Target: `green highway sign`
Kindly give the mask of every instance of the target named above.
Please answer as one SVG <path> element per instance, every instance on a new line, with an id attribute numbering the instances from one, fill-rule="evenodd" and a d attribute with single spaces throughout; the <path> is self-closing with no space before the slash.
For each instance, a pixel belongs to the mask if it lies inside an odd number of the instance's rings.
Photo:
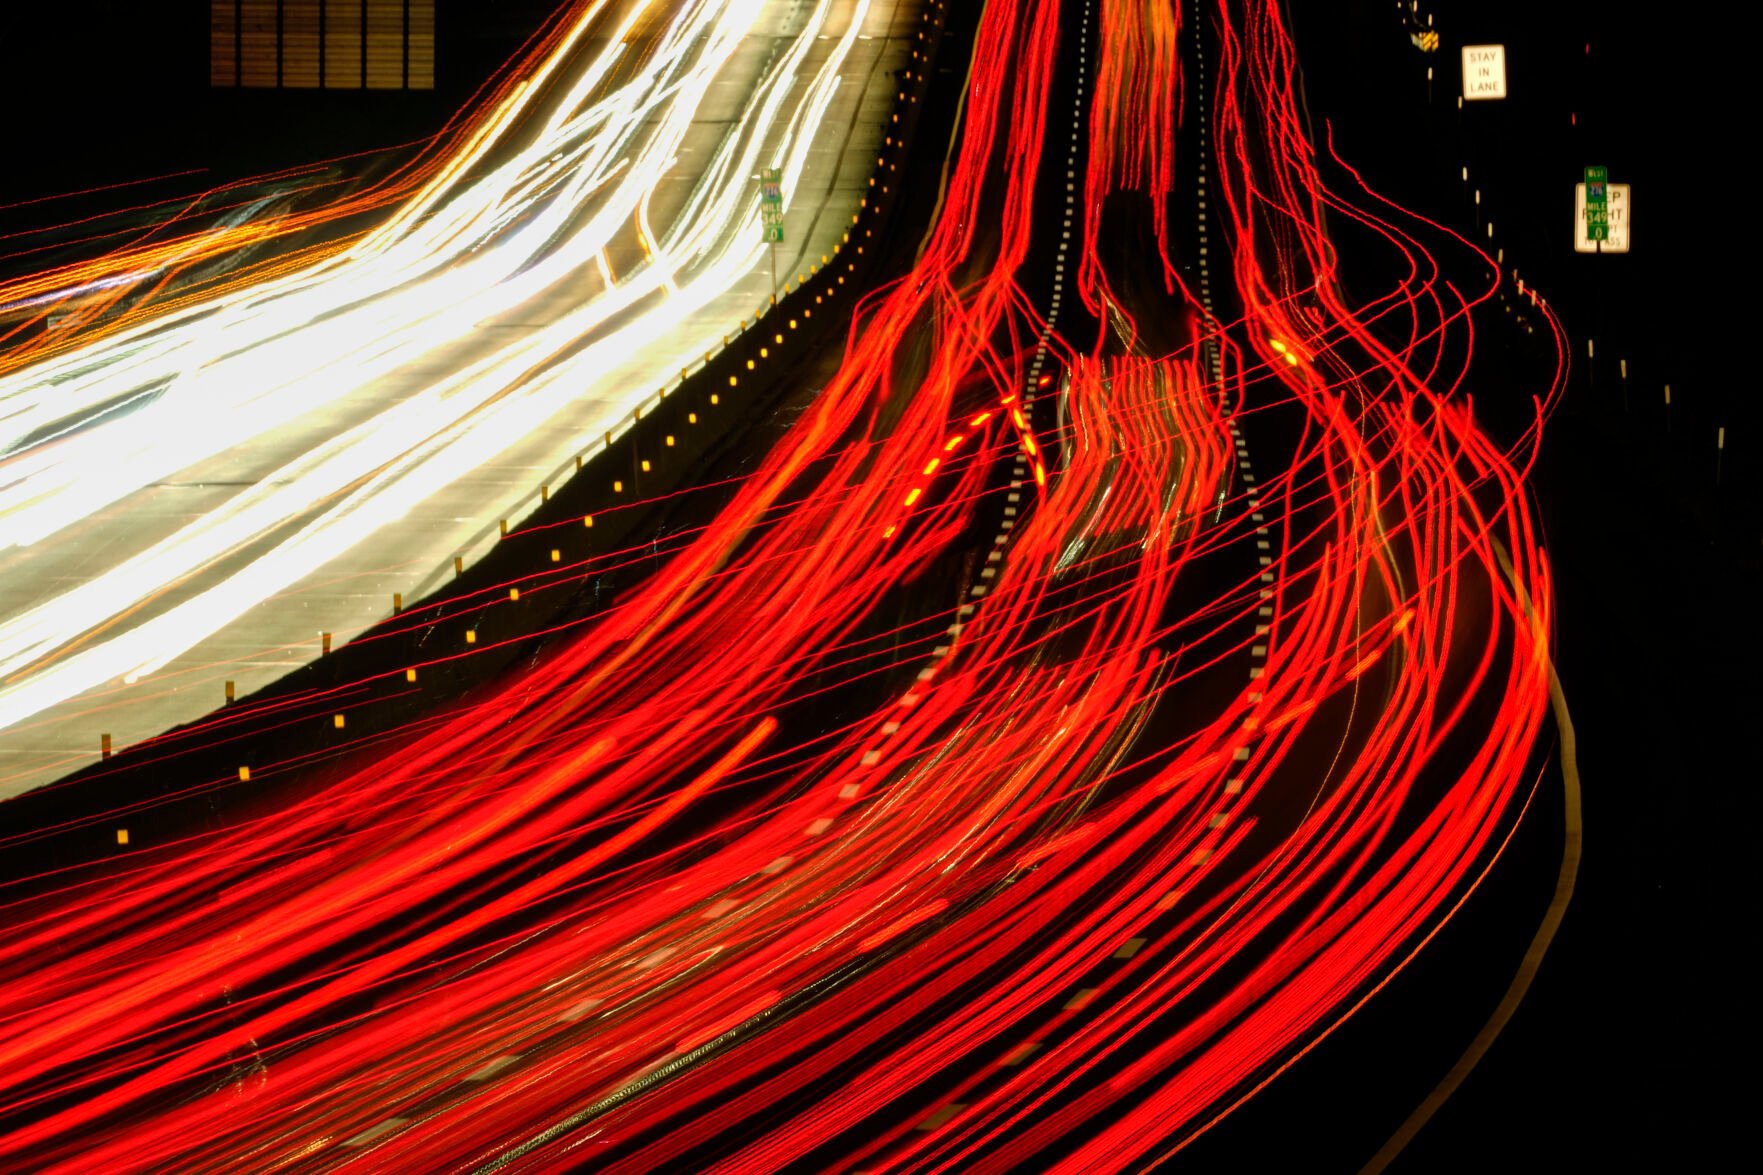
<path id="1" fill-rule="evenodd" d="M 767 168 L 762 171 L 760 178 L 760 192 L 763 239 L 772 244 L 783 242 L 781 171 L 775 168 Z"/>
<path id="2" fill-rule="evenodd" d="M 1584 169 L 1585 199 L 1585 215 L 1587 226 L 1587 239 L 1591 241 L 1607 241 L 1609 230 L 1607 168 L 1602 166 L 1589 166 Z"/>
<path id="3" fill-rule="evenodd" d="M 1593 183 L 1579 182 L 1574 185 L 1574 250 L 1579 253 L 1628 253 L 1631 247 L 1632 209 L 1630 184 L 1597 181 L 1595 176 L 1604 169 L 1596 169 Z M 1590 201 L 1594 189 L 1601 198 L 1602 206 L 1594 206 Z"/>

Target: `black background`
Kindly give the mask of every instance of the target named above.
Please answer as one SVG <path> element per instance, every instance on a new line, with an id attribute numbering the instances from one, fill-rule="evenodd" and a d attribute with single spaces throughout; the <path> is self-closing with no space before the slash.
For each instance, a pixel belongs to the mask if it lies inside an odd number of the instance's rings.
<path id="1" fill-rule="evenodd" d="M 1763 540 L 1758 504 L 1763 445 L 1749 271 L 1756 266 L 1738 175 L 1751 169 L 1742 34 L 1715 9 L 1476 1 L 1429 4 L 1443 46 L 1431 56 L 1411 46 L 1391 0 L 1293 6 L 1312 115 L 1333 122 L 1338 150 L 1384 193 L 1482 241 L 1467 195 L 1478 187 L 1507 262 L 1550 301 L 1570 332 L 1573 382 L 1550 423 L 1534 487 L 1557 586 L 1557 666 L 1578 734 L 1586 847 L 1573 906 L 1527 1000 L 1483 1063 L 1395 1165 L 1394 1171 L 1695 1170 L 1729 1162 L 1747 1114 L 1748 1053 L 1755 1034 L 1754 974 L 1744 961 L 1756 932 L 1750 873 L 1763 694 L 1757 683 Z M 1633 187 L 1633 252 L 1623 257 L 1572 253 L 1572 186 L 1594 162 Z M 1510 98 L 1457 106 L 1461 44 L 1506 44 Z M 1480 387 L 1477 412 L 1511 436 L 1523 422 L 1528 387 Z M 1502 340 L 1492 315 L 1477 324 L 1495 350 Z M 1716 483 L 1716 433 L 1724 425 L 1727 449 Z M 1436 70 L 1429 104 L 1424 72 Z"/>

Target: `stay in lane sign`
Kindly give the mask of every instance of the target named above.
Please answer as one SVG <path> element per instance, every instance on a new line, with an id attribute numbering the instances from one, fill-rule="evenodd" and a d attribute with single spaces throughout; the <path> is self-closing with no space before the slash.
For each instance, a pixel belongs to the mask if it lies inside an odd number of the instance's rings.
<path id="1" fill-rule="evenodd" d="M 1507 97 L 1505 50 L 1503 45 L 1476 45 L 1462 47 L 1462 95 L 1465 100 L 1503 99 Z"/>

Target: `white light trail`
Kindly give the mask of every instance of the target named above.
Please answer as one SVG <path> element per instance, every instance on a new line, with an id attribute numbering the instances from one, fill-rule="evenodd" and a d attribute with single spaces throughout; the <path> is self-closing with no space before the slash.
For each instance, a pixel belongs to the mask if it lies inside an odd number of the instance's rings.
<path id="1" fill-rule="evenodd" d="M 704 353 L 711 339 L 679 334 L 689 316 L 725 294 L 762 261 L 754 171 L 777 165 L 794 192 L 870 3 L 851 2 L 849 25 L 806 78 L 801 72 L 835 5 L 819 0 L 751 85 L 741 109 L 695 176 L 681 176 L 682 147 L 716 85 L 740 76 L 735 54 L 754 32 L 762 0 L 686 0 L 667 16 L 638 4 L 616 17 L 608 0 L 584 8 L 565 39 L 431 182 L 382 225 L 346 251 L 301 271 L 202 301 L 0 378 L 0 550 L 36 545 L 145 486 L 339 405 L 363 403 L 388 376 L 430 362 L 446 372 L 318 444 L 186 525 L 41 604 L 0 621 L 0 728 L 111 681 L 145 675 L 369 537 L 583 399 L 609 368 L 639 352 L 653 375 L 623 390 L 599 388 L 598 414 L 573 421 L 581 437 L 599 437 L 653 395 L 652 389 Z M 271 532 L 284 535 L 241 567 L 136 624 L 115 621 Z M 533 313 L 548 298 L 548 320 L 504 338 L 480 328 Z M 666 180 L 691 182 L 676 212 L 658 198 Z M 611 260 L 635 238 L 644 250 L 612 278 Z"/>

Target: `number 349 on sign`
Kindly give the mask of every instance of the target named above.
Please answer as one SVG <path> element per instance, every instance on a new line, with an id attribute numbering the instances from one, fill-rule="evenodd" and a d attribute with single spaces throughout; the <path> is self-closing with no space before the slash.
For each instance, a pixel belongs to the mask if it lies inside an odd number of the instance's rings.
<path id="1" fill-rule="evenodd" d="M 1574 250 L 1583 253 L 1625 253 L 1629 251 L 1631 238 L 1631 210 L 1630 185 L 1610 183 L 1604 185 L 1606 198 L 1602 209 L 1587 200 L 1587 184 L 1578 182 L 1575 186 L 1574 232 Z"/>

